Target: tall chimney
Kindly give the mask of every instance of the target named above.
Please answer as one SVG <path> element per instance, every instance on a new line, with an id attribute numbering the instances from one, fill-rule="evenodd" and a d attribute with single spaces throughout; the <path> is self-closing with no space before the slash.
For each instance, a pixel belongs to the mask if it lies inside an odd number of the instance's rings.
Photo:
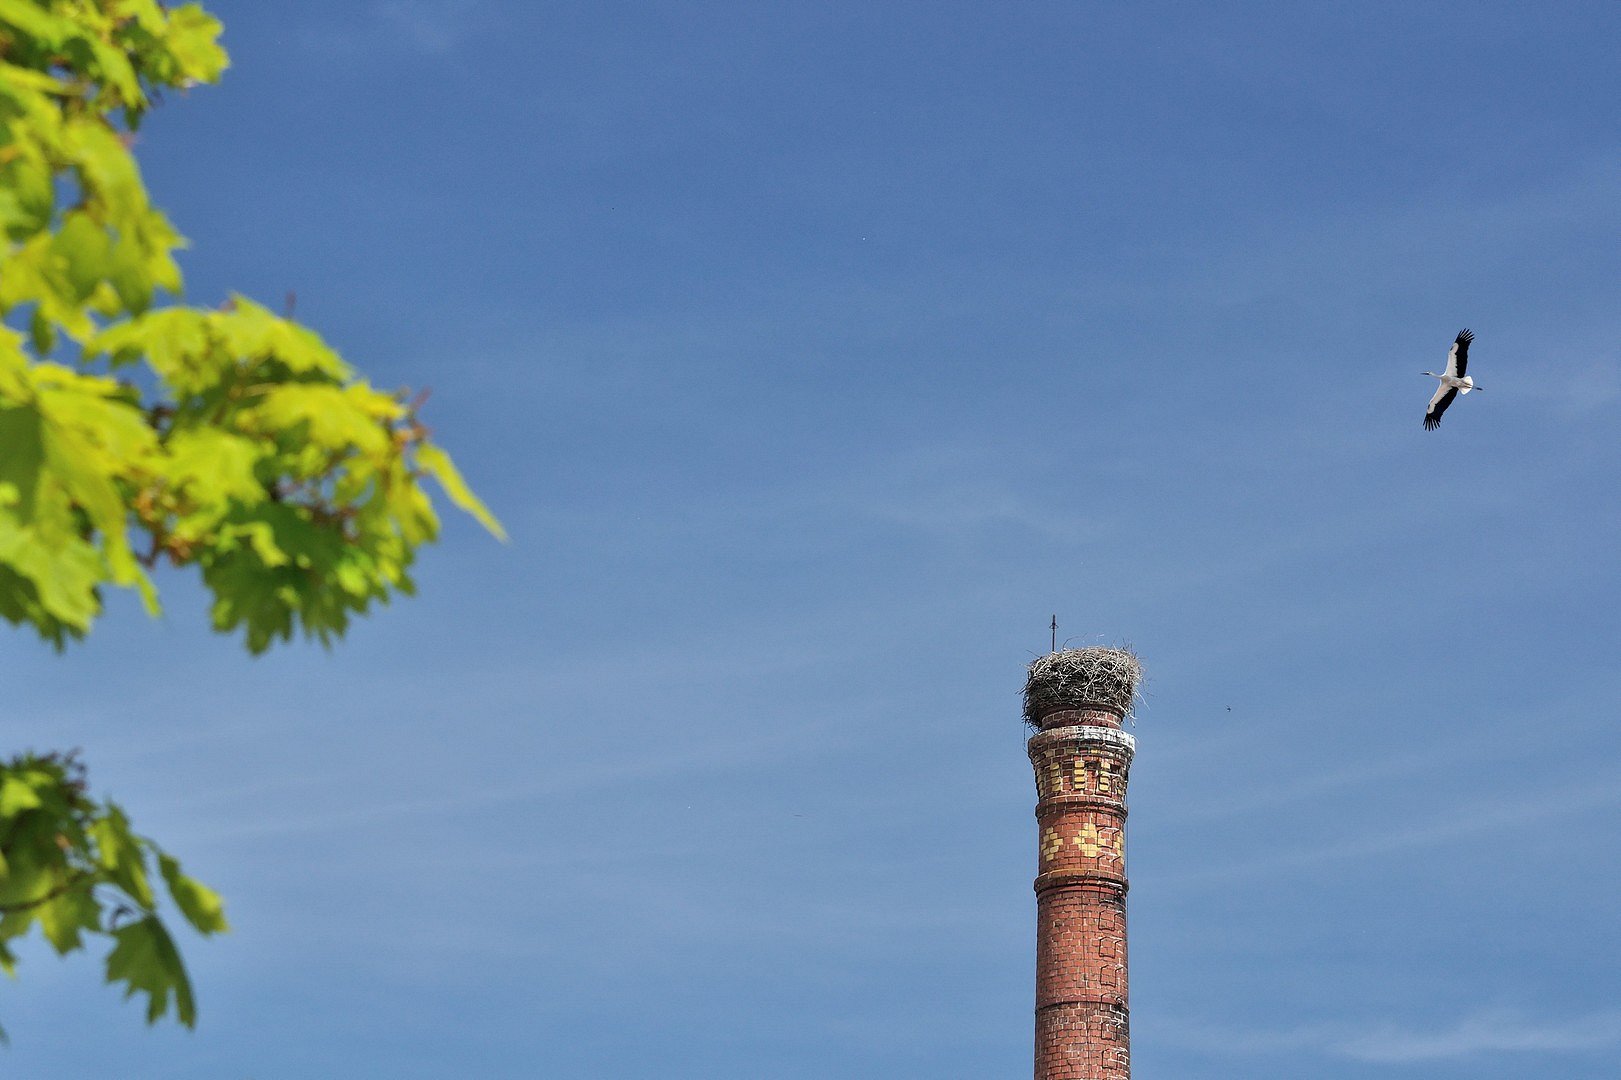
<path id="1" fill-rule="evenodd" d="M 1024 690 L 1024 718 L 1035 731 L 1028 744 L 1038 792 L 1039 860 L 1035 887 L 1037 906 L 1035 1080 L 1130 1080 L 1124 840 L 1128 772 L 1136 740 L 1121 727 L 1131 709 L 1142 670 L 1135 656 L 1123 650 L 1089 647 L 1051 653 L 1032 662 Z"/>

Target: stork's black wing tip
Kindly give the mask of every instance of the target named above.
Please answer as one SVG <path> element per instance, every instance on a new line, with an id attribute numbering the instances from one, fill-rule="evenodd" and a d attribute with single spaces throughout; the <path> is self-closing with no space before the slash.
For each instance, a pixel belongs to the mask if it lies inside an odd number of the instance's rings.
<path id="1" fill-rule="evenodd" d="M 1456 343 L 1463 345 L 1467 345 L 1472 342 L 1474 336 L 1471 329 L 1465 328 L 1459 332 L 1456 339 Z"/>
<path id="2" fill-rule="evenodd" d="M 1440 422 L 1440 418 L 1436 416 L 1427 415 L 1424 420 L 1424 428 L 1427 430 L 1433 430 L 1439 427 Z"/>

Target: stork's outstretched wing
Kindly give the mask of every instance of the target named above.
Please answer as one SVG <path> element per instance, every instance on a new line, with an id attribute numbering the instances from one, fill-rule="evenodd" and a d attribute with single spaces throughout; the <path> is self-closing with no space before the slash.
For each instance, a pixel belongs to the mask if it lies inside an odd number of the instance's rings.
<path id="1" fill-rule="evenodd" d="M 1449 352 L 1448 361 L 1445 374 L 1451 377 L 1462 378 L 1466 373 L 1468 348 L 1473 339 L 1472 331 L 1466 328 L 1458 334 Z"/>
<path id="2" fill-rule="evenodd" d="M 1428 430 L 1433 430 L 1439 426 L 1441 416 L 1457 395 L 1458 389 L 1441 384 L 1429 403 L 1425 414 L 1424 427 Z"/>

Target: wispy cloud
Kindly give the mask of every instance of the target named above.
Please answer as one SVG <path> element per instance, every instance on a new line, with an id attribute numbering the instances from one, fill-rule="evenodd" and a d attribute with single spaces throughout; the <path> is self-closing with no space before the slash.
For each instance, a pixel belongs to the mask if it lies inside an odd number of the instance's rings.
<path id="1" fill-rule="evenodd" d="M 379 0 L 372 7 L 377 22 L 398 40 L 423 53 L 440 54 L 449 52 L 469 38 L 480 22 L 480 0 Z"/>
<path id="2" fill-rule="evenodd" d="M 985 466 L 1000 457 L 1000 448 L 971 439 L 921 441 L 892 454 L 878 456 L 834 477 L 824 479 L 824 487 L 801 498 L 801 510 L 838 513 L 942 538 L 966 538 L 987 529 L 1010 528 L 1035 536 L 1073 540 L 1097 535 L 1105 528 L 1105 515 L 1079 512 L 1043 499 L 1040 484 L 1011 470 Z"/>
<path id="3" fill-rule="evenodd" d="M 489 23 L 485 0 L 377 0 L 363 11 L 354 13 L 341 23 L 305 26 L 300 35 L 301 44 L 309 52 L 353 62 L 357 57 L 384 54 L 412 53 L 439 57 L 453 52 Z"/>
<path id="4" fill-rule="evenodd" d="M 1621 1045 L 1621 1011 L 1606 1011 L 1572 1019 L 1545 1021 L 1534 1020 L 1507 1010 L 1491 1010 L 1469 1015 L 1450 1027 L 1437 1030 L 1412 1030 L 1390 1025 L 1333 1043 L 1330 1050 L 1361 1061 L 1396 1064 L 1453 1059 L 1489 1052 L 1577 1052 Z"/>
<path id="5" fill-rule="evenodd" d="M 1376 835 L 1336 841 L 1325 845 L 1217 866 L 1159 880 L 1158 885 L 1205 886 L 1261 874 L 1282 872 L 1372 857 L 1398 851 L 1436 847 L 1509 828 L 1523 827 L 1533 822 L 1588 812 L 1621 804 L 1621 777 L 1610 775 L 1599 783 L 1512 803 L 1469 804 L 1423 824 L 1380 832 Z"/>
<path id="6" fill-rule="evenodd" d="M 196 845 L 238 842 L 247 838 L 297 835 L 381 827 L 405 820 L 562 797 L 598 789 L 610 781 L 668 779 L 675 776 L 724 772 L 745 768 L 762 761 L 776 760 L 804 749 L 805 737 L 796 732 L 746 740 L 731 739 L 675 752 L 658 752 L 637 760 L 616 759 L 592 765 L 570 764 L 532 782 L 416 798 L 388 799 L 356 804 L 344 789 L 333 786 L 332 792 L 345 796 L 345 807 L 317 807 L 302 815 L 278 816 L 261 815 L 249 820 L 225 820 L 180 830 L 178 842 Z M 198 798 L 216 800 L 218 793 L 206 793 Z"/>
<path id="7" fill-rule="evenodd" d="M 1548 401 L 1566 414 L 1579 415 L 1607 407 L 1621 400 L 1621 357 L 1602 355 L 1606 348 L 1595 341 L 1590 348 L 1579 348 L 1568 358 L 1545 359 L 1533 365 L 1511 385 L 1515 393 Z"/>
<path id="8" fill-rule="evenodd" d="M 1173 1025 L 1168 1033 L 1178 1043 L 1214 1053 L 1245 1056 L 1305 1052 L 1371 1063 L 1393 1065 L 1458 1060 L 1488 1053 L 1579 1053 L 1621 1046 L 1621 1010 L 1605 1010 L 1557 1020 L 1536 1019 L 1516 1010 L 1494 1008 L 1475 1011 L 1444 1027 L 1420 1028 L 1392 1023 L 1343 1023 L 1308 1025 L 1276 1031 L 1234 1031 L 1226 1025 Z"/>
<path id="9" fill-rule="evenodd" d="M 1198 805 L 1196 812 L 1199 819 L 1205 821 L 1226 817 L 1250 815 L 1298 803 L 1347 788 L 1364 788 L 1371 783 L 1433 770 L 1439 763 L 1486 758 L 1491 754 L 1491 747 L 1479 746 L 1458 750 L 1451 747 L 1419 753 L 1406 753 L 1366 762 L 1359 760 L 1354 766 L 1300 776 L 1289 776 L 1275 786 L 1231 790 L 1223 788 L 1215 800 Z"/>
<path id="10" fill-rule="evenodd" d="M 1524 260 L 1528 251 L 1548 251 L 1551 235 L 1562 229 L 1587 229 L 1596 212 L 1615 198 L 1617 158 L 1608 148 L 1560 173 L 1504 193 L 1467 195 L 1449 185 L 1388 202 L 1383 207 L 1348 207 L 1299 219 L 1281 215 L 1270 229 L 1235 246 L 1196 272 L 1204 295 L 1238 305 L 1302 285 L 1362 292 L 1426 280 L 1436 269 L 1469 252 L 1470 262 L 1483 266 L 1495 260 L 1509 265 Z M 1334 259 L 1322 259 L 1323 251 L 1334 251 Z"/>

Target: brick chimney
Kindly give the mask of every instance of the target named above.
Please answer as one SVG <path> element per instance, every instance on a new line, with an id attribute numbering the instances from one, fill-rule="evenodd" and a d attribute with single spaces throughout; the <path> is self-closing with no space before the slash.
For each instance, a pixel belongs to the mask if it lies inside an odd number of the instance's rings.
<path id="1" fill-rule="evenodd" d="M 1051 653 L 1032 662 L 1024 691 L 1026 721 L 1036 730 L 1027 743 L 1038 792 L 1039 860 L 1035 889 L 1037 901 L 1035 1080 L 1130 1080 L 1124 841 L 1127 778 L 1136 742 L 1121 726 L 1130 711 L 1142 671 L 1134 655 L 1122 650 L 1090 647 Z"/>

